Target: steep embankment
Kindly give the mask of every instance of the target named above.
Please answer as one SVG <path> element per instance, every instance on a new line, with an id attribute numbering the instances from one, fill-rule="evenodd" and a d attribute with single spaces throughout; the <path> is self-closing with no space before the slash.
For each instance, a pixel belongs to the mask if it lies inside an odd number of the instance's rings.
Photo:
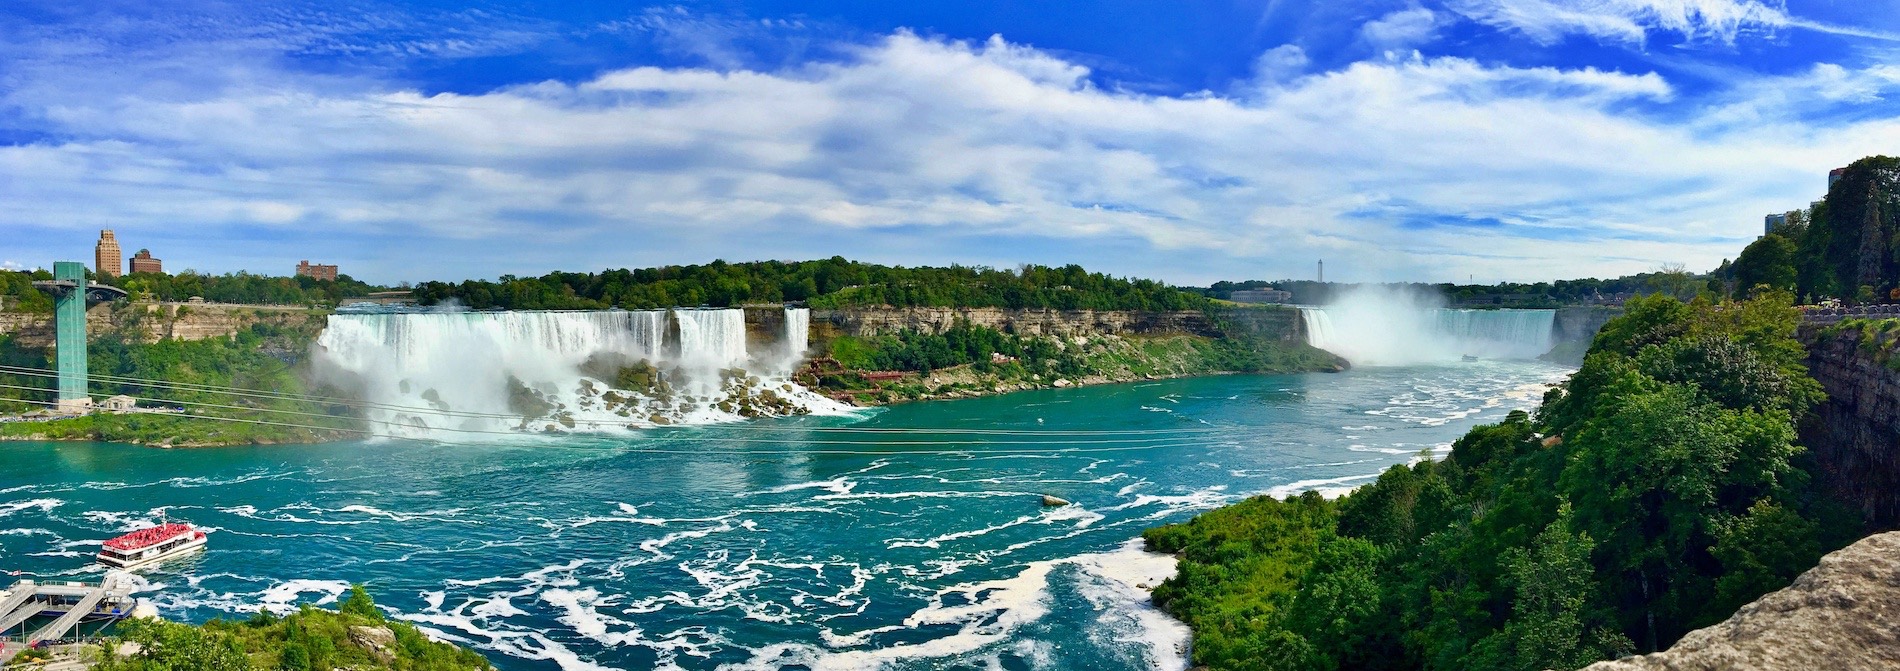
<path id="1" fill-rule="evenodd" d="M 1807 671 L 1817 669 L 1871 670 L 1900 668 L 1900 630 L 1892 623 L 1900 614 L 1900 531 L 1871 536 L 1827 556 L 1788 587 L 1761 597 L 1719 624 L 1690 632 L 1665 652 L 1594 664 L 1586 671 Z"/>

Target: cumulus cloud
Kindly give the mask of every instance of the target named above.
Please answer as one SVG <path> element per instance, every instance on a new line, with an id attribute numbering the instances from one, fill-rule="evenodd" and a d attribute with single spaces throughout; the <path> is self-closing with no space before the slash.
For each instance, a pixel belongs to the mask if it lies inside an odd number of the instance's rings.
<path id="1" fill-rule="evenodd" d="M 1656 73 L 1504 66 L 1457 58 L 1396 58 L 1305 76 L 1289 65 L 1266 67 L 1249 96 L 1150 96 L 1095 86 L 1083 65 L 999 38 L 971 44 L 898 33 L 835 60 L 774 70 L 634 67 L 575 83 L 545 82 L 473 94 L 433 93 L 369 84 L 352 87 L 280 72 L 253 72 L 191 96 L 155 86 L 24 87 L 1 95 L 0 106 L 32 110 L 48 138 L 0 149 L 0 228 L 121 229 L 120 238 L 177 226 L 362 240 L 410 237 L 430 247 L 483 252 L 491 265 L 522 262 L 572 269 L 711 258 L 784 258 L 798 240 L 819 240 L 837 253 L 912 264 L 987 261 L 1039 244 L 1055 259 L 1186 281 L 1290 272 L 1323 255 L 1347 278 L 1451 278 L 1447 273 L 1523 278 L 1618 274 L 1677 260 L 1704 267 L 1739 248 L 1764 213 L 1812 200 L 1818 173 L 1870 147 L 1900 143 L 1900 122 L 1883 117 L 1817 130 L 1781 113 L 1825 98 L 1824 92 L 1757 103 L 1747 122 L 1695 112 L 1686 120 L 1644 111 L 1674 98 L 1674 89 Z M 369 254 L 349 262 L 380 267 L 389 279 L 456 272 L 443 255 L 379 262 Z M 947 256 L 974 239 L 992 258 Z M 1273 63 L 1297 63 L 1298 50 L 1278 51 Z"/>

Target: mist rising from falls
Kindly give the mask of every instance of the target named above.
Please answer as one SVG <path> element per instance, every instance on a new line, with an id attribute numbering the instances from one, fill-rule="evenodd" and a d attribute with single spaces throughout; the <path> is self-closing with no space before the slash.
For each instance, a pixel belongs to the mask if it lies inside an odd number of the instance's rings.
<path id="1" fill-rule="evenodd" d="M 1445 308 L 1437 297 L 1381 287 L 1363 287 L 1345 293 L 1327 306 L 1300 308 L 1310 344 L 1343 357 L 1355 365 L 1370 366 L 1414 365 L 1457 361 L 1466 356 L 1491 359 L 1531 359 L 1547 353 L 1553 345 L 1554 310 L 1465 310 Z"/>
<path id="2" fill-rule="evenodd" d="M 805 332 L 793 332 L 794 321 L 808 329 L 809 311 L 787 308 L 778 342 L 749 353 L 744 310 L 736 309 L 570 312 L 461 312 L 333 315 L 318 342 L 317 369 L 329 382 L 374 405 L 365 411 L 372 432 L 480 439 L 478 432 L 612 431 L 667 425 L 715 423 L 751 417 L 840 412 L 847 408 L 790 380 L 809 341 Z"/>

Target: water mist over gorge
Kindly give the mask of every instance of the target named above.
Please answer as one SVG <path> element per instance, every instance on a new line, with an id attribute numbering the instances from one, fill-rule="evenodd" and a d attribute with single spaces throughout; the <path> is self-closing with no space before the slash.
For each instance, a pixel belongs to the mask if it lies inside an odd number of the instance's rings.
<path id="1" fill-rule="evenodd" d="M 322 379 L 374 405 L 366 411 L 374 431 L 420 436 L 434 432 L 597 431 L 722 422 L 751 417 L 843 412 L 845 407 L 790 380 L 808 345 L 809 310 L 786 309 L 783 331 L 771 345 L 749 352 L 743 309 L 723 309 L 575 312 L 443 312 L 416 314 L 341 314 L 332 316 L 318 343 L 316 367 Z"/>
<path id="2" fill-rule="evenodd" d="M 1361 287 L 1345 293 L 1325 306 L 1301 308 L 1309 344 L 1344 357 L 1356 366 L 1406 366 L 1457 361 L 1466 356 L 1490 359 L 1534 359 L 1552 350 L 1556 311 L 1507 309 L 1487 310 L 1452 309 L 1445 307 L 1442 297 L 1383 287 Z"/>

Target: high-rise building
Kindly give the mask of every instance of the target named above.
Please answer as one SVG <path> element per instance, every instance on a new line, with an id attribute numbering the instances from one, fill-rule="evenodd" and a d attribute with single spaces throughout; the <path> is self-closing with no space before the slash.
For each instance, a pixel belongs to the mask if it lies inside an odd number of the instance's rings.
<path id="1" fill-rule="evenodd" d="M 296 275 L 310 277 L 315 280 L 326 281 L 335 281 L 338 276 L 338 267 L 334 265 L 312 264 L 307 260 L 303 260 L 297 265 Z"/>
<path id="2" fill-rule="evenodd" d="M 1845 175 L 1847 168 L 1837 168 L 1829 172 L 1828 179 L 1828 185 L 1830 189 Z"/>
<path id="3" fill-rule="evenodd" d="M 1784 213 L 1777 214 L 1770 214 L 1765 216 L 1763 234 L 1764 236 L 1774 233 L 1775 229 L 1788 224 L 1788 214 Z"/>
<path id="4" fill-rule="evenodd" d="M 101 277 L 118 277 L 122 275 L 123 261 L 122 251 L 112 230 L 106 229 L 102 231 L 95 248 L 95 274 Z"/>
<path id="5" fill-rule="evenodd" d="M 1324 276 L 1324 264 L 1323 259 L 1318 261 L 1317 268 L 1317 281 L 1321 283 L 1325 283 Z"/>
<path id="6" fill-rule="evenodd" d="M 137 273 L 147 272 L 152 273 L 162 273 L 162 260 L 153 257 L 148 249 L 142 249 L 130 259 L 130 273 Z"/>

